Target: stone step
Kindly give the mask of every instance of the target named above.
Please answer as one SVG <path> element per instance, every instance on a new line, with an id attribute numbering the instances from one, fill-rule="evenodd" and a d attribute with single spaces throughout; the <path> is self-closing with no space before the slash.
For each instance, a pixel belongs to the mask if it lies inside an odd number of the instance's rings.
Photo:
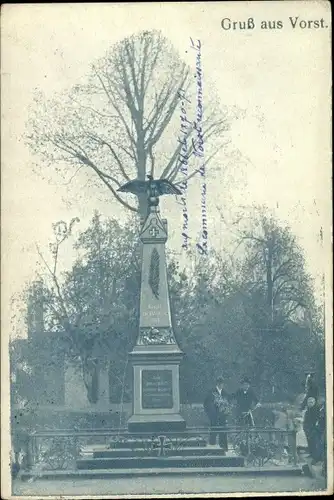
<path id="1" fill-rule="evenodd" d="M 302 475 L 301 467 L 295 466 L 265 466 L 263 467 L 212 467 L 208 468 L 196 467 L 191 468 L 187 467 L 178 467 L 146 469 L 118 469 L 114 470 L 106 469 L 89 470 L 91 469 L 71 470 L 59 470 L 49 471 L 45 470 L 37 473 L 29 472 L 23 472 L 21 476 L 22 480 L 35 479 L 51 479 L 55 480 L 68 479 L 92 479 L 125 478 L 156 476 L 198 475 L 241 476 L 251 475 L 255 477 L 262 476 L 281 476 L 285 477 Z"/>
<path id="2" fill-rule="evenodd" d="M 146 457 L 150 454 L 154 456 L 159 456 L 159 449 L 157 448 L 149 452 L 144 449 L 138 449 L 125 448 L 121 449 L 95 450 L 92 452 L 83 452 L 82 455 L 83 458 L 88 458 L 88 455 L 93 458 L 102 458 L 125 457 Z M 183 448 L 169 450 L 168 447 L 165 451 L 165 456 L 222 456 L 222 451 L 220 447 L 198 447 L 192 446 L 194 447 L 181 447 Z"/>
<path id="3" fill-rule="evenodd" d="M 152 468 L 199 467 L 244 467 L 244 458 L 235 456 L 168 456 L 164 457 L 124 457 L 102 458 L 83 458 L 77 460 L 77 469 L 124 469 L 137 468 L 141 469 Z"/>

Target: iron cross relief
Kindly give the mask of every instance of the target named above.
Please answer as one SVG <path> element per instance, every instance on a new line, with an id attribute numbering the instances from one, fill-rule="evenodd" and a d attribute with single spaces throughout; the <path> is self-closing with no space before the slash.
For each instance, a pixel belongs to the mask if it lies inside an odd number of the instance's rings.
<path id="1" fill-rule="evenodd" d="M 149 231 L 149 234 L 155 238 L 159 233 L 159 231 L 157 227 L 153 226 Z"/>

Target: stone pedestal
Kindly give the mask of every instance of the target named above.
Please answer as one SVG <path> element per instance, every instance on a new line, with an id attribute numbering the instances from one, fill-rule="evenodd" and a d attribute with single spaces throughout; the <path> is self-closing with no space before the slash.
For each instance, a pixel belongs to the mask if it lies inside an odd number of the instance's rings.
<path id="1" fill-rule="evenodd" d="M 127 423 L 130 432 L 163 431 L 177 431 L 185 429 L 185 422 L 180 413 L 179 376 L 179 365 L 183 355 L 177 344 L 172 327 L 167 277 L 165 250 L 165 244 L 167 240 L 167 221 L 159 217 L 158 205 L 150 206 L 149 213 L 143 225 L 140 238 L 143 243 L 139 333 L 136 344 L 130 355 L 133 368 L 133 414 Z"/>
<path id="2" fill-rule="evenodd" d="M 136 346 L 131 354 L 131 359 L 133 367 L 134 386 L 133 413 L 128 422 L 128 427 L 130 432 L 149 431 L 180 431 L 186 428 L 185 422 L 180 413 L 179 376 L 179 365 L 183 355 L 177 346 L 168 345 L 162 346 Z"/>

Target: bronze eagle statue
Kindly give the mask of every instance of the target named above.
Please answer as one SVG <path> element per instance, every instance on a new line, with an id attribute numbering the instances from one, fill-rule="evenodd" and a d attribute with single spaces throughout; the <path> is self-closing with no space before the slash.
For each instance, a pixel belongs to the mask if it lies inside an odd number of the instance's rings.
<path id="1" fill-rule="evenodd" d="M 127 192 L 138 195 L 138 194 L 147 193 L 149 197 L 158 197 L 167 194 L 174 194 L 178 195 L 182 194 L 181 190 L 173 184 L 167 179 L 153 179 L 152 175 L 147 175 L 148 179 L 147 181 L 136 179 L 130 181 L 125 184 L 118 189 L 118 191 L 123 192 Z"/>

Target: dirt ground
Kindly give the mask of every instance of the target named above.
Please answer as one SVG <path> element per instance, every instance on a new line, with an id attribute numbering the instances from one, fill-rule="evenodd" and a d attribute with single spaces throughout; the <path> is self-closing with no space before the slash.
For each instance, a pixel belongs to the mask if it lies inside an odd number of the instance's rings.
<path id="1" fill-rule="evenodd" d="M 181 493 L 185 494 L 198 493 L 229 493 L 252 492 L 283 492 L 320 491 L 325 489 L 325 481 L 320 478 L 273 476 L 269 477 L 261 476 L 193 476 L 189 476 L 157 477 L 147 477 L 132 479 L 127 478 L 70 480 L 38 480 L 31 483 L 16 481 L 13 485 L 13 495 L 36 495 L 40 496 L 57 495 L 136 495 L 152 495 Z"/>

